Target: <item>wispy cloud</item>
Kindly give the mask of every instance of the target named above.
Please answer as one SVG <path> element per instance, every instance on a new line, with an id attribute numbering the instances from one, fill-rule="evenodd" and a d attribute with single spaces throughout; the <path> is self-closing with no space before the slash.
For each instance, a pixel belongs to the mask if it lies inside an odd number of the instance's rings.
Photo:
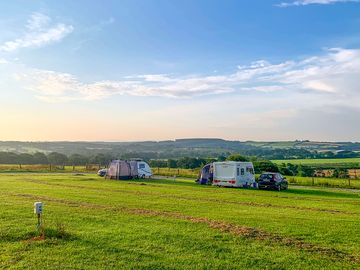
<path id="1" fill-rule="evenodd" d="M 308 5 L 317 4 L 323 5 L 339 3 L 354 2 L 360 2 L 360 0 L 296 0 L 298 1 L 288 2 L 283 2 L 279 4 L 275 5 L 279 7 L 300 6 L 304 6 Z"/>
<path id="2" fill-rule="evenodd" d="M 14 40 L 8 41 L 0 45 L 0 51 L 9 52 L 17 50 L 21 48 L 35 47 L 39 47 L 55 42 L 62 40 L 62 39 L 73 31 L 73 26 L 62 23 L 52 24 L 51 22 L 51 18 L 41 13 L 33 13 L 30 17 L 25 26 L 25 31 L 23 35 L 18 38 Z"/>
<path id="3" fill-rule="evenodd" d="M 263 60 L 254 62 L 244 66 L 239 66 L 235 72 L 228 74 L 212 76 L 206 75 L 201 75 L 178 76 L 162 74 L 151 74 L 126 77 L 120 80 L 105 80 L 93 82 L 82 82 L 75 76 L 71 74 L 52 71 L 33 69 L 17 74 L 17 78 L 39 98 L 46 101 L 92 100 L 96 100 L 116 95 L 143 96 L 154 96 L 178 98 L 188 98 L 197 96 L 221 94 L 235 92 L 269 93 L 290 91 L 302 93 L 314 92 L 337 96 L 345 96 L 353 94 L 358 94 L 360 82 L 360 49 L 347 49 L 335 48 L 327 50 L 323 55 L 310 57 L 299 61 L 285 61 L 281 63 L 273 64 Z"/>

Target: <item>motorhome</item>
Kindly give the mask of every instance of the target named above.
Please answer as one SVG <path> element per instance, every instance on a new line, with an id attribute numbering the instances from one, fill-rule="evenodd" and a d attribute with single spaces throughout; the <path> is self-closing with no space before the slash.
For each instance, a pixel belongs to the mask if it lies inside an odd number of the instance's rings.
<path id="1" fill-rule="evenodd" d="M 213 162 L 213 186 L 238 187 L 256 187 L 254 168 L 252 162 L 223 161 L 225 162 Z"/>

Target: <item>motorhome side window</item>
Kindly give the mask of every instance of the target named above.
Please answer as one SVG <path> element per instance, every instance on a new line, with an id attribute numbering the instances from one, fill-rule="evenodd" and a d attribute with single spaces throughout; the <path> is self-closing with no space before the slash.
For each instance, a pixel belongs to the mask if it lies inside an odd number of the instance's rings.
<path id="1" fill-rule="evenodd" d="M 145 168 L 145 164 L 139 164 L 139 169 L 144 169 Z"/>
<path id="2" fill-rule="evenodd" d="M 238 167 L 237 169 L 237 176 L 241 175 L 240 174 L 240 171 Z"/>
<path id="3" fill-rule="evenodd" d="M 244 168 L 241 168 L 241 175 L 244 175 Z"/>

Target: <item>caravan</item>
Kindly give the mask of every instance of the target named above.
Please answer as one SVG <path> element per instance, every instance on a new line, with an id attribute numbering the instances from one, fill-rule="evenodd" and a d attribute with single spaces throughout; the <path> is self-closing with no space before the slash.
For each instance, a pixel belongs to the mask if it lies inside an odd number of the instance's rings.
<path id="1" fill-rule="evenodd" d="M 141 178 L 151 178 L 152 174 L 152 171 L 150 167 L 146 162 L 141 160 L 137 160 L 137 165 L 138 177 Z"/>
<path id="2" fill-rule="evenodd" d="M 252 162 L 244 162 L 228 161 L 223 162 L 213 162 L 213 186 L 238 187 L 257 187 L 255 179 L 254 168 Z"/>

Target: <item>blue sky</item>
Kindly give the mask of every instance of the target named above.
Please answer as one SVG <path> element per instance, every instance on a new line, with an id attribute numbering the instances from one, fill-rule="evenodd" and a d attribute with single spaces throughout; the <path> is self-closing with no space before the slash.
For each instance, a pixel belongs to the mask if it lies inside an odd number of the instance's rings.
<path id="1" fill-rule="evenodd" d="M 353 124 L 360 121 L 360 1 L 325 0 L 181 1 L 133 1 L 0 1 L 0 112 L 4 117 L 0 118 L 0 125 L 8 127 L 0 135 L 1 140 L 156 140 L 186 137 L 217 137 L 240 140 L 286 140 L 301 139 L 324 140 L 360 140 L 360 126 Z M 119 115 L 115 120 L 111 115 Z"/>

